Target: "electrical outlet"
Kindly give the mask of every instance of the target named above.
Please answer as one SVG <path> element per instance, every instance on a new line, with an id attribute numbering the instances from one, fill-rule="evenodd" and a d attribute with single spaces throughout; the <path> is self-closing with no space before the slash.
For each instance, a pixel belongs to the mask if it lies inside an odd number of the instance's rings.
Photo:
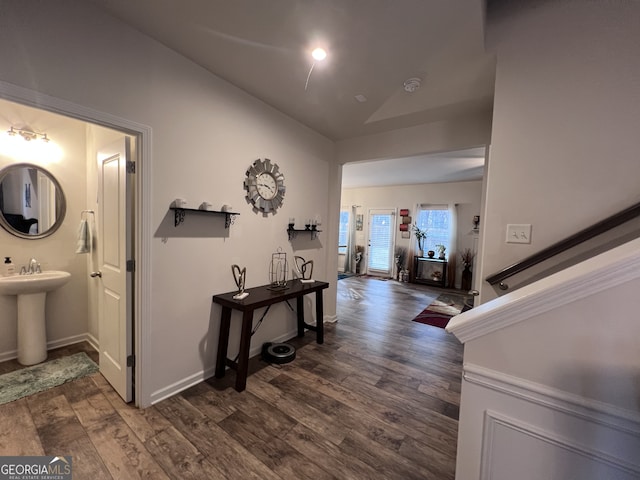
<path id="1" fill-rule="evenodd" d="M 506 231 L 506 243 L 512 243 L 531 244 L 531 232 L 532 228 L 531 224 L 508 224 Z"/>

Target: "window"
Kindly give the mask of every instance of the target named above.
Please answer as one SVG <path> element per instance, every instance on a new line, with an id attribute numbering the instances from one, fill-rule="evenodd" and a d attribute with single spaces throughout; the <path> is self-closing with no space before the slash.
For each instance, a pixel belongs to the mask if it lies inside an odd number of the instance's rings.
<path id="1" fill-rule="evenodd" d="M 424 244 L 424 248 L 425 252 L 431 250 L 438 252 L 436 245 L 445 245 L 447 254 L 452 251 L 451 244 L 451 220 L 452 222 L 451 214 L 447 205 L 421 205 L 417 217 L 416 223 L 419 228 L 426 230 L 427 234 Z"/>
<path id="2" fill-rule="evenodd" d="M 340 214 L 339 229 L 339 237 L 338 254 L 346 254 L 347 250 L 348 241 L 349 225 L 349 210 L 341 210 Z"/>

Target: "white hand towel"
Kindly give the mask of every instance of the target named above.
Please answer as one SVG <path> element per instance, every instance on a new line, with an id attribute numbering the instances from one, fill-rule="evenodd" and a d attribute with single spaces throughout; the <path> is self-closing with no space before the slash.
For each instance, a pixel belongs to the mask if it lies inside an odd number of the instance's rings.
<path id="1" fill-rule="evenodd" d="M 91 240 L 90 227 L 86 219 L 82 219 L 79 226 L 78 230 L 76 252 L 77 254 L 90 253 L 91 249 Z"/>

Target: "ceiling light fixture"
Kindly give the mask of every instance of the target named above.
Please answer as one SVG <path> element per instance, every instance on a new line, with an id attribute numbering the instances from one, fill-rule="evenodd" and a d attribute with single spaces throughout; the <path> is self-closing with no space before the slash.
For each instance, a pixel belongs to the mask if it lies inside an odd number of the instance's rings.
<path id="1" fill-rule="evenodd" d="M 19 129 L 12 126 L 8 132 L 6 133 L 10 136 L 14 136 L 19 135 L 26 141 L 38 140 L 39 139 L 44 142 L 49 142 L 50 139 L 48 138 L 46 133 L 38 133 L 30 130 L 24 129 Z"/>
<path id="2" fill-rule="evenodd" d="M 326 58 L 327 54 L 325 50 L 322 48 L 318 47 L 313 50 L 311 54 L 313 58 L 317 61 L 322 61 Z"/>
<path id="3" fill-rule="evenodd" d="M 404 90 L 407 92 L 412 93 L 416 91 L 420 88 L 421 84 L 421 79 L 417 77 L 413 77 L 408 79 L 404 82 Z"/>
<path id="4" fill-rule="evenodd" d="M 315 61 L 321 62 L 325 60 L 327 56 L 327 52 L 323 48 L 317 47 L 311 53 L 312 58 L 315 60 L 312 64 L 310 69 L 306 80 L 304 89 L 307 90 L 310 77 L 315 65 Z"/>

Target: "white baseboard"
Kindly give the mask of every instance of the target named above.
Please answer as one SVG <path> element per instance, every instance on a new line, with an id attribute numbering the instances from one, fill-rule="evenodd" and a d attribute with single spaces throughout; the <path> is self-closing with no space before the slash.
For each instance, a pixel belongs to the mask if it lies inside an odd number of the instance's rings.
<path id="1" fill-rule="evenodd" d="M 76 335 L 56 340 L 47 342 L 47 350 L 50 350 L 70 345 L 78 343 L 85 341 L 89 341 L 88 334 L 84 333 L 85 334 Z"/>
<path id="2" fill-rule="evenodd" d="M 215 365 L 201 370 L 159 390 L 156 391 L 151 394 L 151 404 L 154 404 L 181 392 L 215 375 Z M 280 343 L 297 336 L 297 329 L 288 332 L 270 341 L 274 343 Z M 261 353 L 262 345 L 254 346 L 250 351 L 249 358 L 253 357 Z"/>
<path id="3" fill-rule="evenodd" d="M 72 336 L 47 342 L 47 350 L 51 350 L 86 341 L 91 344 L 94 349 L 98 350 L 99 342 L 91 335 L 87 333 Z M 17 357 L 17 349 L 4 352 L 0 352 L 0 362 L 16 359 Z"/>
<path id="4" fill-rule="evenodd" d="M 17 358 L 17 350 L 11 350 L 4 352 L 0 353 L 0 362 L 2 362 L 10 360 Z"/>
<path id="5" fill-rule="evenodd" d="M 87 341 L 95 350 L 99 352 L 99 343 L 98 339 L 91 334 L 89 333 L 87 333 Z"/>
<path id="6" fill-rule="evenodd" d="M 172 396 L 193 386 L 209 378 L 215 374 L 215 366 L 213 366 L 186 377 L 163 388 L 152 393 L 150 400 L 151 405 L 152 405 Z"/>

